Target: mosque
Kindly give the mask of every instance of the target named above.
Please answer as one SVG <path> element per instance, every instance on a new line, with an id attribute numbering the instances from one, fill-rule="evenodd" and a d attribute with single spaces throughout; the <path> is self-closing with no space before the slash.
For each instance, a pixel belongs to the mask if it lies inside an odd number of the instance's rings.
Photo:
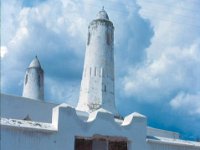
<path id="1" fill-rule="evenodd" d="M 147 126 L 147 117 L 136 112 L 122 118 L 119 114 L 115 106 L 115 89 L 114 60 L 114 26 L 104 9 L 98 12 L 96 18 L 89 24 L 84 65 L 81 84 L 79 101 L 76 108 L 65 104 L 59 104 L 49 103 L 44 100 L 44 72 L 37 57 L 33 59 L 26 71 L 24 81 L 22 97 L 4 94 L 1 94 L 1 150 L 200 150 L 200 143 L 197 142 L 181 140 L 178 133 L 154 128 Z"/>

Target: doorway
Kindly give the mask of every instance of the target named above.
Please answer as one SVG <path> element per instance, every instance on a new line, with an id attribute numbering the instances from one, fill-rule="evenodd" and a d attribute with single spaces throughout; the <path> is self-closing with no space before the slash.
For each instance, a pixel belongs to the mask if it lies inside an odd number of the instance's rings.
<path id="1" fill-rule="evenodd" d="M 75 150 L 128 150 L 127 142 L 127 138 L 122 137 L 108 136 L 96 135 L 92 137 L 84 137 L 76 136 L 75 138 L 75 142 L 74 144 Z"/>

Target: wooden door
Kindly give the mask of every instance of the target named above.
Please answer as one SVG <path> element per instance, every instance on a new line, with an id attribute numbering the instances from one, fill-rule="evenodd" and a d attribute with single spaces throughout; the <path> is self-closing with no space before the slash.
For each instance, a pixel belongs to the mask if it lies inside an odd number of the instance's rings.
<path id="1" fill-rule="evenodd" d="M 75 139 L 75 150 L 92 150 L 92 140 L 88 139 Z"/>
<path id="2" fill-rule="evenodd" d="M 125 141 L 109 141 L 108 150 L 128 150 L 127 147 L 127 142 Z"/>

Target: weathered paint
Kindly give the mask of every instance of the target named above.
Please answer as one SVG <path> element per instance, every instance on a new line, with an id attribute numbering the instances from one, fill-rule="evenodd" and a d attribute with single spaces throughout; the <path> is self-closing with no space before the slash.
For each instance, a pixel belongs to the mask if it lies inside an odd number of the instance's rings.
<path id="1" fill-rule="evenodd" d="M 115 102 L 114 71 L 114 28 L 113 24 L 109 19 L 107 14 L 104 9 L 97 14 L 97 18 L 90 23 L 88 30 L 88 39 L 86 49 L 84 67 L 81 84 L 80 96 L 78 104 L 77 109 L 84 111 L 91 112 L 96 110 L 100 108 L 103 108 L 111 112 L 117 116 L 117 112 L 115 106 Z"/>

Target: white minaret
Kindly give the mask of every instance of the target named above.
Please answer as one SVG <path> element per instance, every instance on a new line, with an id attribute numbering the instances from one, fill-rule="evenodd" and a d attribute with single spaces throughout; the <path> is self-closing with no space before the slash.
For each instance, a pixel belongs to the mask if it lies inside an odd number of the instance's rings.
<path id="1" fill-rule="evenodd" d="M 91 22 L 88 28 L 88 37 L 85 56 L 84 67 L 81 84 L 80 94 L 79 101 L 77 107 L 78 110 L 90 112 L 94 111 L 100 108 L 106 109 L 116 115 L 117 113 L 115 105 L 115 101 L 114 74 L 114 43 L 113 45 L 114 39 L 114 28 L 113 24 L 110 20 L 106 12 L 103 8 L 97 15 L 96 19 Z"/>
<path id="2" fill-rule="evenodd" d="M 44 100 L 44 76 L 43 69 L 42 69 L 39 61 L 37 57 L 37 55 L 32 61 L 26 71 L 25 75 L 23 91 L 23 97 L 32 98 L 30 99 Z"/>

